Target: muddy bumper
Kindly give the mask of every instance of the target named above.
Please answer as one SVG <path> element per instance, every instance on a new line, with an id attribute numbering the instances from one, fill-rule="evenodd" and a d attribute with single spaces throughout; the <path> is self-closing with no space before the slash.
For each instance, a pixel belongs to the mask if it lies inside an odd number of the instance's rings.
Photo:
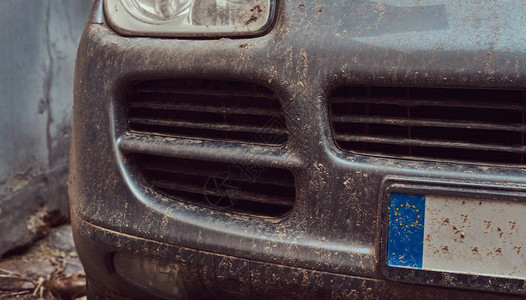
<path id="1" fill-rule="evenodd" d="M 203 39 L 133 38 L 120 36 L 107 25 L 97 3 L 79 47 L 76 68 L 69 193 L 77 248 L 88 276 L 100 285 L 124 294 L 136 289 L 164 296 L 208 294 L 220 297 L 362 298 L 389 295 L 393 298 L 495 297 L 475 291 L 526 294 L 519 235 L 523 227 L 507 205 L 523 208 L 526 200 L 525 139 L 525 113 L 526 59 L 521 28 L 496 33 L 494 24 L 507 23 L 492 12 L 502 9 L 520 17 L 522 12 L 505 6 L 484 10 L 473 6 L 407 4 L 390 6 L 366 1 L 324 1 L 309 3 L 279 1 L 276 20 L 268 34 L 249 38 Z M 488 271 L 480 268 L 487 263 L 506 267 Z M 488 16 L 470 22 L 474 10 Z M 506 214 L 483 215 L 501 207 Z M 463 263 L 447 265 L 454 258 Z"/>
<path id="2" fill-rule="evenodd" d="M 365 278 L 269 263 L 198 250 L 136 237 L 109 230 L 89 223 L 76 216 L 72 216 L 76 244 L 87 275 L 98 285 L 104 288 L 109 297 L 121 297 L 141 299 L 147 296 L 150 300 L 154 295 L 160 298 L 181 299 L 231 298 L 240 299 L 267 299 L 271 298 L 290 299 L 447 299 L 459 297 L 466 299 L 492 299 L 499 298 L 498 294 L 411 285 L 398 283 L 382 279 Z"/>

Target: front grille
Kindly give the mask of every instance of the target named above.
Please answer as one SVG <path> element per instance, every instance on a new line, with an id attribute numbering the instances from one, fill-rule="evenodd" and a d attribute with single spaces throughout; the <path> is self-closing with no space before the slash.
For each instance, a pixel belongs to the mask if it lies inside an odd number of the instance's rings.
<path id="1" fill-rule="evenodd" d="M 525 95 L 524 91 L 507 90 L 384 87 L 368 86 L 349 86 L 337 89 L 330 98 L 330 116 L 334 139 L 341 149 L 360 153 L 460 161 L 484 163 L 513 164 L 517 165 L 524 164 L 525 144 Z"/>
<path id="2" fill-rule="evenodd" d="M 220 81 L 195 79 L 189 80 L 158 80 L 143 82 L 135 85 L 128 89 L 127 96 L 127 117 L 129 128 L 132 132 L 178 137 L 224 141 L 244 142 L 275 145 L 282 144 L 287 141 L 288 133 L 280 101 L 272 91 L 263 86 L 242 82 Z"/>
<path id="3" fill-rule="evenodd" d="M 224 211 L 246 213 L 261 216 L 277 217 L 282 216 L 291 210 L 295 201 L 295 188 L 294 177 L 290 171 L 283 169 L 261 166 L 254 164 L 225 163 L 199 160 L 172 158 L 152 155 L 138 154 L 132 158 L 150 186 L 158 192 L 172 199 Z"/>

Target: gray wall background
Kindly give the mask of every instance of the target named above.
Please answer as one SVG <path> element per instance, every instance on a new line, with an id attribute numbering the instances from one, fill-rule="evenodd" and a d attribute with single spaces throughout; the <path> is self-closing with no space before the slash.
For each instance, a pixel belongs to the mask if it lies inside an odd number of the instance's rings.
<path id="1" fill-rule="evenodd" d="M 2 0 L 0 7 L 0 96 L 0 256 L 12 249 L 27 245 L 44 234 L 49 226 L 67 221 L 68 211 L 66 186 L 71 124 L 71 112 L 73 92 L 74 62 L 78 43 L 92 4 L 92 0 Z"/>

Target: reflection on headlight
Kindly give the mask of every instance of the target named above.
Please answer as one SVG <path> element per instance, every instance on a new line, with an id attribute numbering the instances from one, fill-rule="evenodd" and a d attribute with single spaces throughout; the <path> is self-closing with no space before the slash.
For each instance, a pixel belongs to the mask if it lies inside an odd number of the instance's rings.
<path id="1" fill-rule="evenodd" d="M 129 14 L 142 21 L 156 24 L 170 21 L 183 15 L 187 15 L 193 1 L 191 0 L 122 0 L 122 4 Z"/>

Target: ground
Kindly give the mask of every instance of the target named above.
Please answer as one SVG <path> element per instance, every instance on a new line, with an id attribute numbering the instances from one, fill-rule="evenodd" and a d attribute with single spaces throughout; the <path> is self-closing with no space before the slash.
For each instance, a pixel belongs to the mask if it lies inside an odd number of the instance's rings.
<path id="1" fill-rule="evenodd" d="M 10 255 L 0 260 L 0 299 L 85 299 L 86 290 L 85 281 L 85 274 L 77 255 L 73 241 L 70 225 L 63 225 L 51 229 L 48 235 L 29 248 Z"/>

